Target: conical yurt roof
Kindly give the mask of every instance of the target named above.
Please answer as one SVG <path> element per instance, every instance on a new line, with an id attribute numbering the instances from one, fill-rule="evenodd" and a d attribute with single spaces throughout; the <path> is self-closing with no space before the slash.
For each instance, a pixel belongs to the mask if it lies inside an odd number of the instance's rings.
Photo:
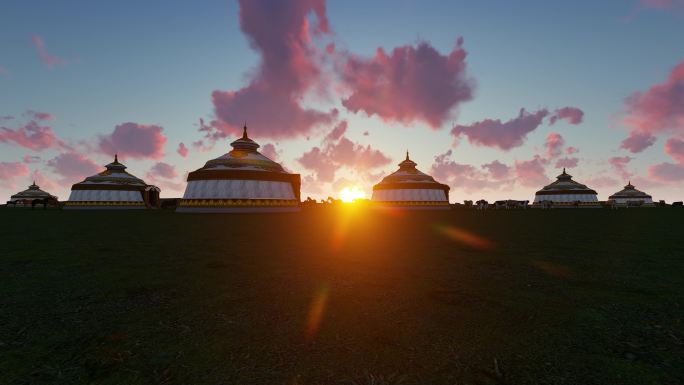
<path id="1" fill-rule="evenodd" d="M 131 174 L 126 171 L 127 167 L 118 161 L 118 155 L 115 155 L 114 161 L 106 165 L 105 166 L 105 170 L 92 176 L 87 177 L 83 181 L 76 184 L 73 186 L 97 186 L 105 189 L 112 186 L 130 187 L 134 189 L 147 186 L 147 184 L 141 179 Z"/>
<path id="2" fill-rule="evenodd" d="M 630 180 L 627 185 L 624 188 L 624 189 L 610 196 L 609 199 L 613 200 L 618 199 L 652 199 L 652 197 L 644 192 L 636 189 L 631 183 Z"/>
<path id="3" fill-rule="evenodd" d="M 372 201 L 377 202 L 398 202 L 408 205 L 434 204 L 449 205 L 448 195 L 450 188 L 449 186 L 438 182 L 431 176 L 417 169 L 417 163 L 411 160 L 407 150 L 406 157 L 402 162 L 398 164 L 399 169 L 391 174 L 385 177 L 377 184 L 373 186 L 373 192 Z"/>
<path id="4" fill-rule="evenodd" d="M 27 189 L 17 193 L 17 194 L 11 196 L 10 200 L 18 200 L 27 199 L 34 200 L 32 199 L 58 198 L 43 190 L 33 181 L 33 182 Z"/>
<path id="5" fill-rule="evenodd" d="M 247 136 L 247 126 L 243 127 L 243 136 L 230 144 L 234 149 L 217 158 L 207 161 L 205 166 L 195 171 L 195 173 L 202 171 L 239 170 L 240 171 L 261 171 L 279 173 L 287 173 L 282 166 L 257 151 L 260 145 Z"/>
<path id="6" fill-rule="evenodd" d="M 583 184 L 580 183 L 573 180 L 571 175 L 566 172 L 564 167 L 561 174 L 557 176 L 557 180 L 537 191 L 536 195 L 551 194 L 597 194 L 597 192 Z"/>

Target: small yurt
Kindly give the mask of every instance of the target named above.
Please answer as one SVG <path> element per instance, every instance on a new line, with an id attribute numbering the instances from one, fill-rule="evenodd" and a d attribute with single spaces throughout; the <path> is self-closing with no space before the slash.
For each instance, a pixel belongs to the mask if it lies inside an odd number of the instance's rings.
<path id="1" fill-rule="evenodd" d="M 33 201 L 39 201 L 43 204 L 57 204 L 57 197 L 45 191 L 41 190 L 39 186 L 34 182 L 27 189 L 11 196 L 7 204 L 8 207 L 29 207 L 33 206 Z"/>
<path id="2" fill-rule="evenodd" d="M 609 197 L 609 201 L 613 201 L 616 205 L 633 206 L 654 206 L 651 196 L 643 192 L 638 190 L 632 185 L 630 180 L 622 191 L 617 192 Z"/>
<path id="3" fill-rule="evenodd" d="M 375 205 L 383 207 L 392 207 L 410 209 L 449 209 L 449 186 L 438 182 L 432 177 L 420 171 L 416 168 L 417 164 L 410 159 L 407 151 L 405 160 L 400 163 L 398 170 L 382 179 L 381 182 L 373 186 L 373 191 L 371 200 Z"/>
<path id="4" fill-rule="evenodd" d="M 208 161 L 203 167 L 188 174 L 186 190 L 176 212 L 189 213 L 264 212 L 281 212 L 300 211 L 300 175 L 286 172 L 282 166 L 257 151 L 260 145 L 248 137 L 246 125 L 242 137 L 231 143 L 232 150 L 226 154 Z"/>
<path id="5" fill-rule="evenodd" d="M 73 185 L 69 199 L 65 204 L 64 209 L 135 209 L 158 208 L 160 204 L 160 189 L 155 186 L 146 184 L 143 180 L 132 175 L 126 171 L 126 166 L 120 163 L 115 155 L 114 161 L 106 165 L 105 170 L 95 175 L 86 178 L 81 182 Z"/>
<path id="6" fill-rule="evenodd" d="M 554 207 L 600 207 L 597 196 L 597 192 L 585 185 L 572 180 L 572 176 L 566 172 L 565 167 L 561 175 L 557 176 L 557 180 L 537 191 L 535 195 L 534 206 L 546 206 L 551 205 Z"/>

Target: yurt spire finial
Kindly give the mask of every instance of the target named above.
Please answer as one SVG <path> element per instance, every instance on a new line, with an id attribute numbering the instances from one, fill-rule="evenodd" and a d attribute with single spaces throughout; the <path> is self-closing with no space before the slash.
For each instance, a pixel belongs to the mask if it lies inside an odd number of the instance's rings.
<path id="1" fill-rule="evenodd" d="M 246 120 L 243 127 L 243 137 L 241 138 L 245 139 L 248 139 L 247 130 Z"/>
<path id="2" fill-rule="evenodd" d="M 406 155 L 406 160 L 409 160 L 409 152 L 407 148 Z"/>
<path id="3" fill-rule="evenodd" d="M 118 163 L 118 155 L 119 154 L 115 153 L 115 157 L 114 162 L 117 163 Z"/>

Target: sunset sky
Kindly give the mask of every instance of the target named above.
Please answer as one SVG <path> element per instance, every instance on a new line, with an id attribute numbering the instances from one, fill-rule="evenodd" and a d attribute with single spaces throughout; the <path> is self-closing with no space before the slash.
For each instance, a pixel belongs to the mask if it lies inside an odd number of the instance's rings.
<path id="1" fill-rule="evenodd" d="M 244 122 L 263 153 L 302 176 L 302 197 L 337 197 L 342 188 L 357 185 L 368 193 L 383 175 L 395 171 L 408 150 L 420 170 L 451 186 L 451 202 L 467 199 L 529 199 L 566 166 L 575 179 L 597 190 L 602 201 L 629 181 L 659 200 L 684 200 L 684 0 L 520 1 L 446 1 L 404 0 L 380 1 L 321 0 L 163 1 L 8 1 L 0 5 L 0 201 L 27 187 L 34 178 L 42 188 L 67 200 L 71 184 L 100 171 L 116 151 L 131 173 L 161 187 L 163 197 L 181 197 L 187 174 L 228 151 Z"/>

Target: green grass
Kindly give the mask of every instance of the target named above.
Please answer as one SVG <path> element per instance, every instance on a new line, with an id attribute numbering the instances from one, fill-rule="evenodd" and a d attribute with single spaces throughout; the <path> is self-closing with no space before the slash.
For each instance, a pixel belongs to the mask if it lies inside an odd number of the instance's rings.
<path id="1" fill-rule="evenodd" d="M 684 250 L 682 232 L 683 209 L 462 211 L 393 215 L 359 210 L 350 212 L 330 210 L 274 215 L 180 215 L 169 211 L 117 212 L 0 209 L 0 384 L 592 384 L 681 384 L 684 380 Z M 465 230 L 491 242 L 492 248 L 480 249 L 445 236 L 444 228 Z M 307 333 L 307 319 L 318 293 L 328 293 L 318 333 Z"/>

